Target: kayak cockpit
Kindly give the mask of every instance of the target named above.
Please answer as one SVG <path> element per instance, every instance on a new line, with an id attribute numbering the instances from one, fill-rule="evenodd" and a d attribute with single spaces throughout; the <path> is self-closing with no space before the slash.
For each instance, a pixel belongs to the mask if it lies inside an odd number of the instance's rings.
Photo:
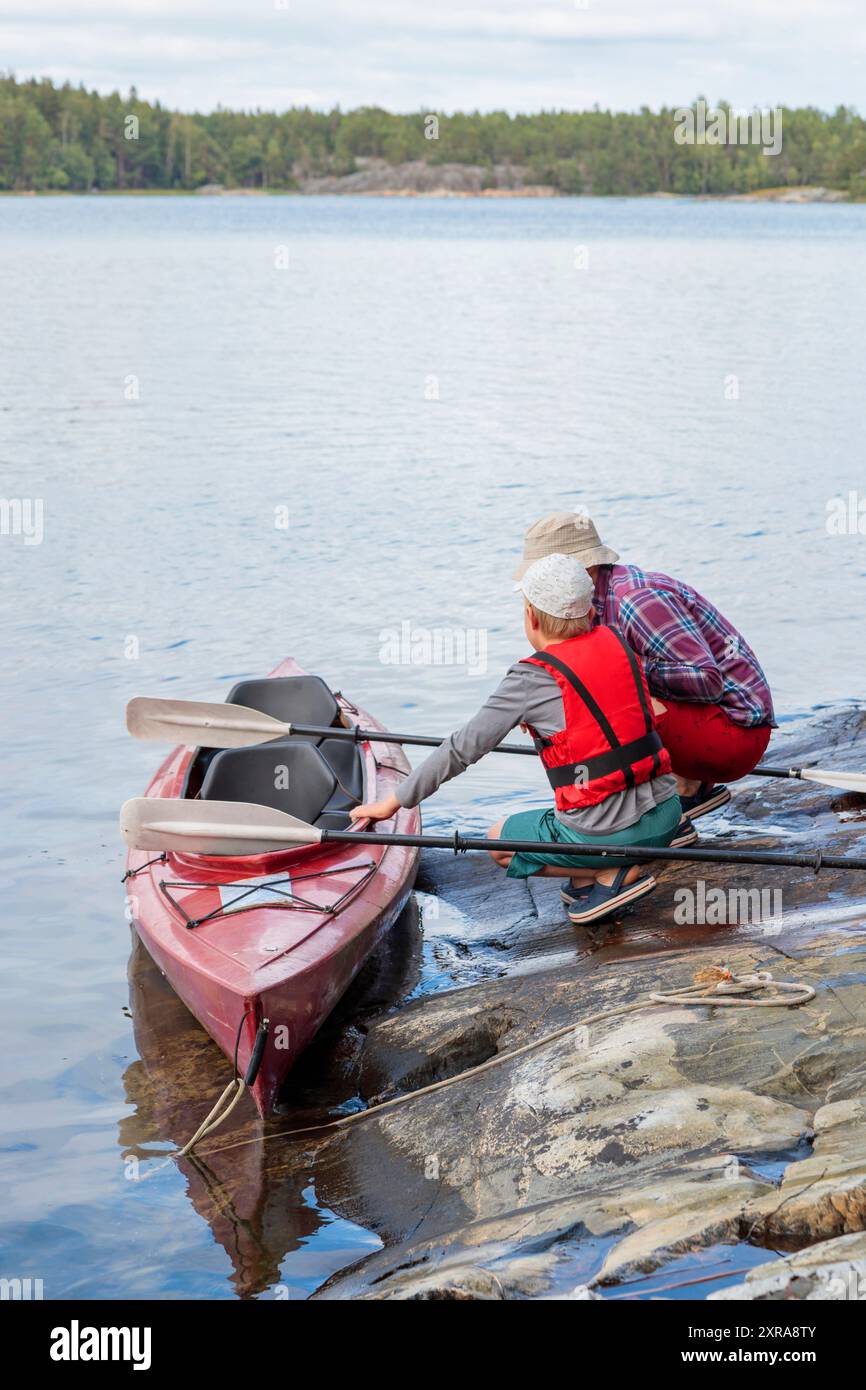
<path id="1" fill-rule="evenodd" d="M 294 735 L 245 748 L 198 749 L 190 764 L 181 794 L 187 798 L 247 802 L 272 807 L 325 829 L 344 829 L 349 823 L 348 811 L 365 799 L 364 759 L 360 746 L 345 737 Z M 243 681 L 234 686 L 226 701 L 265 713 L 284 722 L 318 726 L 327 729 L 344 727 L 339 705 L 333 693 L 319 676 L 302 676 Z"/>

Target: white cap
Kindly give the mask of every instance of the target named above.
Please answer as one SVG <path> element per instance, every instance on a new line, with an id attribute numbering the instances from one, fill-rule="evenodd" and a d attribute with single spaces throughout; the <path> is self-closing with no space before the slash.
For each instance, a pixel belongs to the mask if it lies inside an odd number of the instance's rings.
<path id="1" fill-rule="evenodd" d="M 594 594 L 594 584 L 586 569 L 571 555 L 554 553 L 542 557 L 530 565 L 514 588 L 515 592 L 522 592 L 527 600 L 541 612 L 560 619 L 576 619 L 586 616 L 592 605 Z"/>

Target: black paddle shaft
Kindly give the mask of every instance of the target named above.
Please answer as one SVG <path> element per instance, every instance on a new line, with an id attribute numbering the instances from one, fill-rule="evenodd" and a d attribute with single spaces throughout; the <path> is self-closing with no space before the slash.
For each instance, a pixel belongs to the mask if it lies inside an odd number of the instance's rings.
<path id="1" fill-rule="evenodd" d="M 820 850 L 808 855 L 759 850 L 655 848 L 620 845 L 591 846 L 583 842 L 572 843 L 525 841 L 469 837 L 455 831 L 451 836 L 412 835 L 366 831 L 342 831 L 322 829 L 321 842 L 347 842 L 450 850 L 456 854 L 474 851 L 494 851 L 575 855 L 591 855 L 595 858 L 617 860 L 627 859 L 642 862 L 657 860 L 704 863 L 728 863 L 811 868 L 816 874 L 822 868 L 849 870 L 866 870 L 866 859 L 826 855 Z"/>
<path id="2" fill-rule="evenodd" d="M 382 742 L 414 746 L 437 747 L 444 743 L 444 739 L 430 736 L 402 734 L 391 732 L 364 729 L 358 726 L 351 727 L 306 725 L 291 722 L 291 731 L 295 734 L 312 737 L 336 737 L 358 742 Z M 510 744 L 497 745 L 491 752 L 536 756 L 535 746 Z M 768 768 L 758 766 L 748 775 L 762 775 L 776 777 L 799 777 L 801 769 L 796 768 L 788 770 Z"/>
<path id="3" fill-rule="evenodd" d="M 371 741 L 430 747 L 437 747 L 444 743 L 445 739 L 429 736 L 401 734 L 390 732 L 364 729 L 358 726 L 348 728 L 337 726 L 319 726 L 302 724 L 291 722 L 291 730 L 293 734 L 316 737 L 333 737 L 347 739 L 357 743 Z M 527 745 L 501 744 L 491 751 L 536 756 L 535 746 Z"/>

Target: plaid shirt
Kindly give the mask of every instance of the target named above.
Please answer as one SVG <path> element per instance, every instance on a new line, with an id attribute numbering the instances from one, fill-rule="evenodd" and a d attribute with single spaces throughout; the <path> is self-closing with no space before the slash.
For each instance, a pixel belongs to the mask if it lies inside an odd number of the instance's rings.
<path id="1" fill-rule="evenodd" d="M 645 572 L 637 567 L 618 564 L 599 568 L 595 592 L 595 622 L 619 627 L 632 649 L 642 658 L 651 692 L 658 698 L 719 705 L 733 722 L 742 726 L 775 725 L 772 697 L 760 664 L 746 641 L 710 602 L 686 584 L 660 573 Z"/>

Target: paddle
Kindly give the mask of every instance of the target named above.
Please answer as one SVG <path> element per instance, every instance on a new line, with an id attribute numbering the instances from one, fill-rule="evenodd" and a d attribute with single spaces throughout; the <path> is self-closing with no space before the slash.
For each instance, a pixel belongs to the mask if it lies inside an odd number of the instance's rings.
<path id="1" fill-rule="evenodd" d="M 211 748 L 238 748 L 295 735 L 342 738 L 357 742 L 364 741 L 431 747 L 440 746 L 445 740 L 431 736 L 400 734 L 392 732 L 283 722 L 263 713 L 239 705 L 175 700 L 136 696 L 126 705 L 127 728 L 136 738 L 162 742 L 175 742 L 196 746 L 203 743 Z M 840 789 L 866 793 L 866 774 L 860 773 L 795 767 L 788 770 L 758 766 L 749 774 L 810 781 Z M 533 745 L 501 744 L 491 751 L 537 756 Z"/>
<path id="2" fill-rule="evenodd" d="M 796 767 L 788 769 L 782 769 L 758 766 L 749 775 L 756 775 L 809 781 L 840 789 L 866 793 L 866 773 L 816 769 L 809 767 Z"/>
<path id="3" fill-rule="evenodd" d="M 250 803 L 143 797 L 130 799 L 121 808 L 120 829 L 130 848 L 218 856 L 265 854 L 302 845 L 337 842 L 442 849 L 458 852 L 499 850 L 528 853 L 539 852 L 565 855 L 586 852 L 586 845 L 471 837 L 456 831 L 450 836 L 387 833 L 374 830 L 334 830 L 317 828 L 284 812 Z M 822 851 L 809 855 L 759 850 L 642 848 L 623 845 L 593 847 L 592 853 L 601 859 L 628 859 L 643 862 L 658 860 L 796 866 L 811 868 L 866 869 L 866 859 L 824 855 Z"/>
<path id="4" fill-rule="evenodd" d="M 356 742 L 369 741 L 435 747 L 445 740 L 429 736 L 396 734 L 384 731 L 284 722 L 244 706 L 143 697 L 136 697 L 128 702 L 126 711 L 127 729 L 137 738 L 162 742 L 177 742 L 195 746 L 203 743 L 202 734 L 208 734 L 205 746 L 215 748 L 232 748 L 248 746 L 294 735 L 343 738 Z M 502 744 L 493 751 L 536 756 L 535 748 L 531 745 Z"/>

